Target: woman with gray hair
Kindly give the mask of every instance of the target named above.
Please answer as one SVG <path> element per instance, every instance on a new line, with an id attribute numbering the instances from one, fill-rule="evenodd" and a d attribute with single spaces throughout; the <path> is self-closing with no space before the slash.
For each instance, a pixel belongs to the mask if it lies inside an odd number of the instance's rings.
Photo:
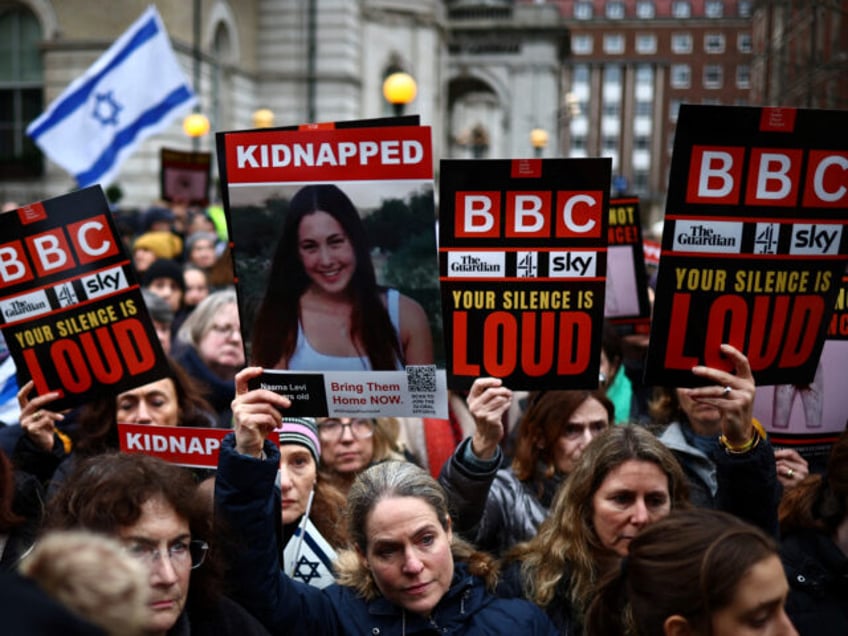
<path id="1" fill-rule="evenodd" d="M 230 404 L 234 390 L 233 379 L 237 371 L 243 367 L 245 362 L 236 294 L 232 288 L 213 293 L 201 302 L 181 326 L 177 336 L 178 345 L 173 355 L 186 371 L 205 387 L 207 398 L 218 415 L 220 428 L 229 428 L 232 414 Z"/>
<path id="2" fill-rule="evenodd" d="M 341 553 L 337 562 L 337 583 L 321 590 L 293 581 L 282 572 L 274 545 L 273 483 L 280 458 L 276 444 L 265 439 L 278 427 L 282 412 L 291 405 L 287 398 L 263 389 L 248 391 L 248 380 L 262 370 L 253 366 L 236 375 L 236 398 L 233 403 L 235 430 L 223 440 L 216 482 L 216 511 L 228 526 L 239 533 L 244 550 L 235 557 L 231 576 L 243 604 L 275 634 L 364 634 L 437 632 L 445 634 L 555 634 L 553 626 L 538 608 L 523 600 L 497 598 L 492 594 L 496 573 L 491 557 L 478 552 L 452 534 L 445 493 L 426 471 L 408 462 L 384 462 L 359 474 L 349 493 L 346 514 L 353 547 Z"/>

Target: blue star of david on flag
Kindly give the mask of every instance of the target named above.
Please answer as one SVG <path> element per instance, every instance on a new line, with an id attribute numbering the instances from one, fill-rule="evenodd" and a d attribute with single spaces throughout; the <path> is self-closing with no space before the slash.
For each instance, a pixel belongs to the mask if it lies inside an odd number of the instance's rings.
<path id="1" fill-rule="evenodd" d="M 98 183 L 105 187 L 115 179 L 123 161 L 134 152 L 143 140 L 167 127 L 177 117 L 190 111 L 196 99 L 178 63 L 163 23 L 155 6 L 150 6 L 134 24 L 80 77 L 75 80 L 27 129 L 27 133 L 49 158 L 73 175 L 80 189 Z"/>

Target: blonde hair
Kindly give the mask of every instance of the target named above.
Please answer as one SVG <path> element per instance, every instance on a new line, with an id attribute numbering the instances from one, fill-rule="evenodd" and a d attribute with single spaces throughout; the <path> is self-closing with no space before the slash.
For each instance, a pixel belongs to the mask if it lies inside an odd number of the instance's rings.
<path id="1" fill-rule="evenodd" d="M 582 615 L 590 600 L 592 588 L 605 564 L 614 560 L 610 551 L 603 546 L 594 528 L 592 501 L 595 493 L 612 470 L 629 460 L 646 461 L 656 464 L 668 478 L 669 497 L 672 509 L 688 506 L 688 488 L 685 476 L 676 458 L 653 434 L 638 426 L 617 426 L 602 432 L 587 447 L 574 470 L 556 494 L 548 516 L 534 538 L 513 548 L 507 558 L 521 561 L 521 578 L 526 598 L 544 608 L 553 601 L 558 586 L 564 575 L 569 575 L 569 599 L 578 615 Z"/>
<path id="2" fill-rule="evenodd" d="M 129 555 L 118 541 L 107 536 L 83 531 L 53 531 L 44 535 L 20 564 L 19 569 L 23 575 L 33 580 L 48 594 L 79 616 L 100 627 L 112 636 L 139 636 L 144 633 L 148 618 L 149 574 L 147 568 Z"/>

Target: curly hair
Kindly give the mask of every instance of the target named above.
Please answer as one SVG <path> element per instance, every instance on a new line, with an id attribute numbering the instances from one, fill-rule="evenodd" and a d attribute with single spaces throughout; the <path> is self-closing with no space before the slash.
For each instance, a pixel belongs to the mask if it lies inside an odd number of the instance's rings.
<path id="1" fill-rule="evenodd" d="M 550 604 L 563 577 L 569 575 L 569 599 L 576 611 L 582 615 L 589 602 L 592 588 L 605 564 L 612 561 L 613 555 L 602 544 L 594 528 L 592 501 L 595 493 L 612 470 L 631 459 L 656 464 L 667 477 L 671 507 L 675 509 L 688 506 L 688 488 L 685 476 L 676 458 L 653 434 L 638 426 L 620 426 L 608 429 L 596 437 L 587 447 L 574 470 L 556 494 L 549 515 L 539 528 L 538 534 L 529 541 L 515 546 L 506 559 L 521 562 L 521 578 L 525 596 L 543 608 Z"/>

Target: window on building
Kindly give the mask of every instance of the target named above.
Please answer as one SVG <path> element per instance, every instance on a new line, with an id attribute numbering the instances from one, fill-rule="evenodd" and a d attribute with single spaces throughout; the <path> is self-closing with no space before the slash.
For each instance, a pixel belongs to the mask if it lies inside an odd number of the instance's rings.
<path id="1" fill-rule="evenodd" d="M 625 6 L 623 2 L 619 1 L 608 1 L 605 6 L 605 14 L 608 19 L 623 19 L 625 16 Z"/>
<path id="2" fill-rule="evenodd" d="M 643 135 L 638 135 L 634 137 L 634 150 L 646 150 L 650 149 L 650 137 Z"/>
<path id="3" fill-rule="evenodd" d="M 737 40 L 737 47 L 739 52 L 744 53 L 750 53 L 752 50 L 752 37 L 750 33 L 739 33 Z"/>
<path id="4" fill-rule="evenodd" d="M 593 9 L 592 2 L 584 1 L 579 1 L 574 3 L 574 18 L 580 20 L 590 20 L 593 16 Z"/>
<path id="5" fill-rule="evenodd" d="M 581 135 L 580 136 L 574 135 L 571 140 L 571 148 L 574 150 L 586 150 L 586 137 Z"/>
<path id="6" fill-rule="evenodd" d="M 724 4 L 723 0 L 707 0 L 705 4 L 705 16 L 709 18 L 719 18 L 723 17 L 724 9 Z"/>
<path id="7" fill-rule="evenodd" d="M 625 42 L 623 34 L 605 34 L 603 40 L 603 52 L 609 54 L 620 54 L 624 53 L 625 47 Z"/>
<path id="8" fill-rule="evenodd" d="M 43 107 L 43 71 L 39 46 L 42 36 L 39 23 L 32 13 L 22 8 L 9 8 L 0 13 L 0 178 L 13 179 L 40 176 L 43 172 L 43 155 L 24 131 L 29 123 L 41 114 Z"/>
<path id="9" fill-rule="evenodd" d="M 648 64 L 637 64 L 635 74 L 637 85 L 653 85 L 654 73 L 652 66 Z"/>
<path id="10" fill-rule="evenodd" d="M 669 118 L 671 122 L 676 122 L 678 118 L 680 106 L 681 106 L 682 100 L 676 99 L 672 99 L 669 103 Z M 668 152 L 671 153 L 673 146 L 673 139 L 670 139 Z"/>
<path id="11" fill-rule="evenodd" d="M 655 35 L 651 34 L 637 34 L 635 44 L 636 52 L 640 54 L 652 54 L 656 52 L 657 48 L 657 40 Z"/>
<path id="12" fill-rule="evenodd" d="M 751 70 L 749 65 L 738 65 L 736 71 L 736 86 L 739 88 L 750 88 L 751 80 Z"/>
<path id="13" fill-rule="evenodd" d="M 635 116 L 651 116 L 653 113 L 653 102 L 649 101 L 635 101 Z"/>
<path id="14" fill-rule="evenodd" d="M 576 64 L 573 69 L 573 85 L 582 84 L 588 84 L 589 80 L 589 67 L 585 64 Z"/>
<path id="15" fill-rule="evenodd" d="M 622 80 L 622 70 L 621 66 L 614 64 L 604 66 L 603 81 L 605 86 L 609 85 L 614 86 L 617 91 L 620 88 Z"/>
<path id="16" fill-rule="evenodd" d="M 691 17 L 691 3 L 687 0 L 675 0 L 672 4 L 672 16 L 675 18 L 687 18 Z"/>
<path id="17" fill-rule="evenodd" d="M 631 186 L 634 193 L 642 194 L 648 191 L 648 172 L 644 170 L 634 170 Z"/>
<path id="18" fill-rule="evenodd" d="M 618 138 L 615 136 L 604 136 L 602 140 L 602 150 L 605 152 L 616 152 L 618 149 Z"/>
<path id="19" fill-rule="evenodd" d="M 704 51 L 711 54 L 723 53 L 725 49 L 725 38 L 723 34 L 719 33 L 707 33 L 704 37 Z"/>
<path id="20" fill-rule="evenodd" d="M 752 0 L 738 0 L 737 4 L 737 8 L 739 17 L 751 17 L 752 11 Z"/>
<path id="21" fill-rule="evenodd" d="M 655 17 L 655 6 L 653 0 L 638 0 L 636 6 L 636 17 L 642 19 L 651 19 Z"/>
<path id="22" fill-rule="evenodd" d="M 703 84 L 705 88 L 712 89 L 721 88 L 723 83 L 723 73 L 721 65 L 715 64 L 709 64 L 704 66 L 704 71 Z"/>
<path id="23" fill-rule="evenodd" d="M 691 81 L 691 70 L 689 64 L 676 64 L 671 66 L 671 84 L 672 88 L 689 88 Z"/>
<path id="24" fill-rule="evenodd" d="M 616 117 L 620 116 L 621 110 L 621 106 L 620 102 L 617 101 L 613 102 L 605 102 L 603 105 L 603 115 L 610 117 Z"/>
<path id="25" fill-rule="evenodd" d="M 688 33 L 672 33 L 671 44 L 672 52 L 676 54 L 688 54 L 692 52 L 693 40 L 692 35 Z"/>
<path id="26" fill-rule="evenodd" d="M 574 35 L 571 43 L 572 53 L 576 55 L 584 55 L 591 54 L 593 50 L 593 39 L 592 35 L 584 34 Z"/>

